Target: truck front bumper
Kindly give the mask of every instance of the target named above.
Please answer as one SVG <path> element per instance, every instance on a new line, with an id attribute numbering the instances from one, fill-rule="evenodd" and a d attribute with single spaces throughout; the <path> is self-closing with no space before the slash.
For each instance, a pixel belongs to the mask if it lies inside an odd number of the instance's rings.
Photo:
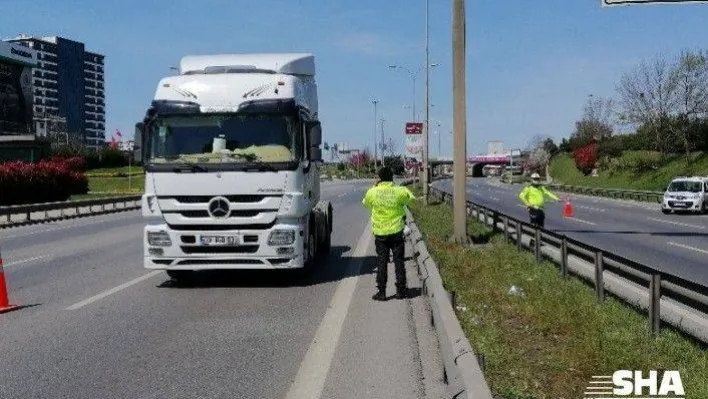
<path id="1" fill-rule="evenodd" d="M 166 270 L 203 270 L 226 269 L 258 269 L 263 270 L 286 269 L 295 269 L 304 267 L 304 230 L 298 225 L 276 225 L 266 230 L 223 230 L 213 231 L 171 230 L 167 224 L 154 224 L 145 226 L 144 233 L 144 265 L 145 269 Z M 291 244 L 269 245 L 269 239 L 274 231 L 293 231 L 294 239 Z M 202 244 L 202 237 L 235 237 L 237 243 L 227 246 Z"/>

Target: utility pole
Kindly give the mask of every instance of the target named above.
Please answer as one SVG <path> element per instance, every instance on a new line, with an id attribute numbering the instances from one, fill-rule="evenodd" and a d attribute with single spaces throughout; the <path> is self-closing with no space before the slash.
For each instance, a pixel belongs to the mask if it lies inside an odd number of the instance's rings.
<path id="1" fill-rule="evenodd" d="M 385 166 L 385 150 L 386 146 L 385 142 L 384 125 L 384 118 L 381 118 L 381 140 L 382 163 L 382 167 Z"/>
<path id="2" fill-rule="evenodd" d="M 424 133 L 423 142 L 423 169 L 424 173 L 423 180 L 423 194 L 426 204 L 429 204 L 429 181 L 430 175 L 428 159 L 429 151 L 429 122 L 430 100 L 430 84 L 429 33 L 429 0 L 425 0 L 426 10 L 426 31 L 425 29 L 426 41 L 426 108 Z"/>
<path id="3" fill-rule="evenodd" d="M 454 126 L 453 153 L 454 174 L 453 179 L 453 199 L 454 239 L 457 243 L 469 243 L 466 228 L 466 192 L 465 188 L 466 178 L 466 68 L 465 63 L 466 41 L 465 6 L 465 0 L 453 0 L 453 100 L 454 104 L 453 111 Z"/>
<path id="4" fill-rule="evenodd" d="M 376 171 L 377 161 L 377 137 L 377 108 L 378 100 L 375 99 L 371 101 L 374 105 L 374 122 L 373 139 L 374 161 L 374 168 Z"/>

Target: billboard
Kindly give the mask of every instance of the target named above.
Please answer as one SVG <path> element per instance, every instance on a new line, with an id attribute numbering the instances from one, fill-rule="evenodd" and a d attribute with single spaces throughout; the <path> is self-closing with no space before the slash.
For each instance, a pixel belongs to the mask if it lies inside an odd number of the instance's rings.
<path id="1" fill-rule="evenodd" d="M 405 132 L 407 135 L 416 134 L 422 134 L 423 128 L 423 123 L 415 122 L 407 122 L 405 128 Z"/>
<path id="2" fill-rule="evenodd" d="M 33 100 L 32 67 L 34 63 L 36 51 L 20 46 L 2 42 L 0 50 L 0 135 L 24 135 L 33 133 L 32 121 L 33 117 Z"/>

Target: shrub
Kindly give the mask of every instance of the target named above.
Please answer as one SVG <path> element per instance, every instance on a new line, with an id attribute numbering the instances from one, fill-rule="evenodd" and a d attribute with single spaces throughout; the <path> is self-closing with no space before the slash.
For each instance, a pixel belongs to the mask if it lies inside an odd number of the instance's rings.
<path id="1" fill-rule="evenodd" d="M 591 143 L 574 151 L 573 156 L 576 166 L 582 173 L 586 175 L 590 174 L 597 163 L 598 159 L 597 143 Z"/>
<path id="2" fill-rule="evenodd" d="M 0 164 L 0 205 L 12 205 L 47 202 L 64 201 L 74 194 L 84 194 L 88 192 L 88 180 L 81 168 L 81 162 L 76 159 L 62 159 L 57 158 L 34 163 L 18 162 L 9 162 Z"/>

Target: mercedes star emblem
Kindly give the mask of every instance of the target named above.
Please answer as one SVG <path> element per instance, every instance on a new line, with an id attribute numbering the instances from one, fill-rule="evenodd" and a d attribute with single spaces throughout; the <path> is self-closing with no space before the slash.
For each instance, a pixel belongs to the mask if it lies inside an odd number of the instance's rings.
<path id="1" fill-rule="evenodd" d="M 230 204 L 227 198 L 221 197 L 215 197 L 210 200 L 208 207 L 208 213 L 214 218 L 223 218 L 227 217 L 230 213 Z"/>

